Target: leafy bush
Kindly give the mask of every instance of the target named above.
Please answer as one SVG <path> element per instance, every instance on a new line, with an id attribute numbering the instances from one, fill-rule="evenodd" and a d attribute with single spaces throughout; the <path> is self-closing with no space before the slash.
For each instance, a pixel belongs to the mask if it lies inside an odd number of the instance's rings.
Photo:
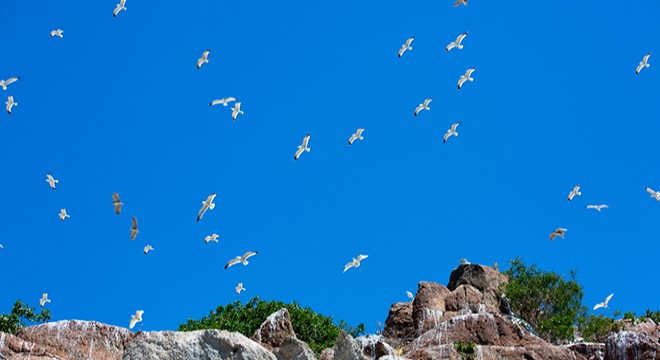
<path id="1" fill-rule="evenodd" d="M 590 342 L 604 342 L 607 337 L 612 333 L 618 332 L 621 328 L 619 322 L 613 318 L 608 317 L 601 314 L 597 316 L 592 314 L 586 316 L 586 310 L 579 317 L 577 322 L 579 330 L 584 340 Z"/>
<path id="2" fill-rule="evenodd" d="M 656 310 L 652 311 L 648 309 L 647 309 L 645 314 L 640 316 L 639 319 L 643 322 L 649 319 L 653 320 L 656 324 L 660 324 L 660 311 Z"/>
<path id="3" fill-rule="evenodd" d="M 476 346 L 474 342 L 464 343 L 454 343 L 454 347 L 457 352 L 458 352 L 462 359 L 467 360 L 471 360 L 476 359 L 477 352 L 476 350 Z"/>
<path id="4" fill-rule="evenodd" d="M 51 317 L 49 309 L 42 309 L 41 313 L 36 313 L 35 308 L 25 304 L 19 299 L 14 304 L 10 314 L 0 314 L 0 332 L 16 334 L 20 328 L 27 326 L 28 324 L 41 323 L 48 321 Z"/>
<path id="5" fill-rule="evenodd" d="M 334 324 L 331 317 L 327 317 L 316 313 L 309 308 L 304 308 L 294 301 L 290 304 L 276 301 L 265 301 L 256 296 L 243 305 L 238 301 L 222 306 L 218 306 L 215 312 L 211 311 L 209 315 L 197 320 L 188 319 L 186 324 L 179 325 L 179 331 L 190 331 L 206 329 L 218 329 L 239 332 L 250 338 L 267 317 L 280 309 L 285 308 L 289 311 L 292 325 L 297 337 L 308 344 L 312 350 L 318 354 L 324 349 L 333 346 L 342 328 L 353 337 L 363 334 L 365 329 L 363 324 L 353 327 L 348 325 L 343 321 L 339 321 L 338 325 Z"/>

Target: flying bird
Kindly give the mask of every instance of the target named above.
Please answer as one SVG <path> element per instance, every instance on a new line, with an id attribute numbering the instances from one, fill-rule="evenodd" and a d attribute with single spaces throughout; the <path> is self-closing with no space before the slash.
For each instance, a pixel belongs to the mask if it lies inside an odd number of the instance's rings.
<path id="1" fill-rule="evenodd" d="M 594 306 L 592 310 L 596 310 L 600 308 L 604 308 L 606 309 L 608 308 L 608 304 L 610 300 L 613 296 L 614 294 L 612 293 L 605 298 L 604 302 L 599 303 Z"/>
<path id="2" fill-rule="evenodd" d="M 135 216 L 133 216 L 132 221 L 132 225 L 130 229 L 131 230 L 131 234 L 130 236 L 131 240 L 135 240 L 136 237 L 138 233 L 139 233 L 137 220 Z"/>
<path id="3" fill-rule="evenodd" d="M 132 329 L 137 323 L 138 322 L 142 322 L 142 316 L 144 312 L 143 310 L 138 310 L 131 318 L 129 325 L 129 329 Z"/>
<path id="4" fill-rule="evenodd" d="M 3 90 L 7 90 L 7 86 L 19 80 L 21 78 L 19 77 L 13 77 L 6 80 L 0 80 L 0 86 L 1 86 Z"/>
<path id="5" fill-rule="evenodd" d="M 421 110 L 430 110 L 429 103 L 434 100 L 431 98 L 427 98 L 429 99 L 425 99 L 423 103 L 418 105 L 415 110 L 414 113 L 415 118 Z"/>
<path id="6" fill-rule="evenodd" d="M 52 175 L 49 172 L 47 175 L 47 179 L 45 180 L 50 186 L 54 191 L 56 189 L 56 185 L 55 184 L 59 182 L 58 180 L 54 179 Z"/>
<path id="7" fill-rule="evenodd" d="M 345 267 L 343 271 L 344 273 L 349 269 L 352 267 L 354 267 L 356 268 L 360 266 L 360 262 L 365 259 L 368 258 L 368 255 L 364 255 L 360 254 L 357 258 L 353 258 L 353 260 L 345 265 Z"/>
<path id="8" fill-rule="evenodd" d="M 558 228 L 552 232 L 549 237 L 551 239 L 549 240 L 554 240 L 555 237 L 560 236 L 563 240 L 564 238 L 565 232 L 567 232 L 567 229 L 563 228 Z"/>
<path id="9" fill-rule="evenodd" d="M 241 291 L 245 291 L 246 290 L 243 286 L 243 283 L 241 282 L 239 282 L 235 289 L 237 295 L 240 295 Z"/>
<path id="10" fill-rule="evenodd" d="M 126 9 L 125 4 L 126 0 L 120 0 L 120 1 L 116 6 L 113 12 L 113 17 L 116 17 L 118 13 L 122 10 L 127 10 L 127 7 Z"/>
<path id="11" fill-rule="evenodd" d="M 216 105 L 221 104 L 224 106 L 227 106 L 229 102 L 236 101 L 236 98 L 232 97 L 228 97 L 226 98 L 216 99 L 209 103 L 211 104 L 208 105 L 212 106 Z"/>
<path id="12" fill-rule="evenodd" d="M 652 197 L 659 201 L 660 201 L 660 191 L 655 191 L 652 189 L 648 187 L 645 187 L 645 191 L 647 191 L 651 196 Z"/>
<path id="13" fill-rule="evenodd" d="M 649 67 L 650 65 L 648 62 L 649 59 L 651 55 L 651 53 L 648 53 L 648 54 L 644 56 L 642 60 L 639 64 L 636 69 L 636 75 L 639 74 L 642 69 L 646 67 Z"/>
<path id="14" fill-rule="evenodd" d="M 467 6 L 468 2 L 468 0 L 456 0 L 455 4 L 454 2 L 454 7 L 457 7 L 458 5 L 463 4 L 465 6 Z"/>
<path id="15" fill-rule="evenodd" d="M 12 107 L 14 106 L 18 106 L 18 103 L 14 101 L 14 99 L 12 95 L 8 96 L 6 104 L 6 110 L 8 114 L 11 114 Z"/>
<path id="16" fill-rule="evenodd" d="M 208 196 L 206 200 L 201 203 L 203 204 L 199 212 L 197 218 L 197 222 L 201 219 L 205 212 L 210 209 L 214 209 L 215 205 L 213 202 L 215 197 L 216 197 L 216 193 L 212 193 L 214 194 Z"/>
<path id="17" fill-rule="evenodd" d="M 235 122 L 236 120 L 236 119 L 239 114 L 244 114 L 244 112 L 240 110 L 241 102 L 237 102 L 234 105 L 233 109 L 232 107 L 232 118 Z"/>
<path id="18" fill-rule="evenodd" d="M 582 195 L 580 191 L 580 186 L 578 183 L 569 194 L 568 197 L 568 201 L 570 202 L 576 195 L 578 196 Z"/>
<path id="19" fill-rule="evenodd" d="M 241 256 L 237 256 L 237 257 L 231 260 L 225 265 L 224 269 L 226 269 L 236 264 L 241 263 L 244 265 L 248 265 L 249 264 L 247 260 L 250 257 L 255 255 L 259 253 L 260 252 L 256 252 L 248 251 Z"/>
<path id="20" fill-rule="evenodd" d="M 48 299 L 48 293 L 43 293 L 42 296 L 39 301 L 41 307 L 44 307 L 46 303 L 50 303 L 51 301 L 52 300 Z"/>
<path id="21" fill-rule="evenodd" d="M 412 300 L 414 297 L 414 296 L 410 291 L 406 291 L 406 294 L 408 298 Z"/>
<path id="22" fill-rule="evenodd" d="M 218 234 L 214 233 L 211 235 L 209 235 L 205 237 L 205 243 L 210 243 L 208 242 L 213 241 L 217 243 L 219 242 L 218 239 L 221 236 Z"/>
<path id="23" fill-rule="evenodd" d="M 200 69 L 203 63 L 209 63 L 208 54 L 209 56 L 210 50 L 205 50 L 202 55 L 197 61 L 197 68 Z"/>
<path id="24" fill-rule="evenodd" d="M 59 214 L 58 215 L 63 222 L 65 219 L 70 217 L 71 216 L 67 214 L 66 209 L 62 208 Z"/>
<path id="25" fill-rule="evenodd" d="M 601 212 L 601 209 L 606 208 L 608 208 L 608 205 L 604 204 L 599 204 L 601 205 L 587 205 L 586 208 L 589 209 L 594 209 L 598 211 L 599 212 Z"/>
<path id="26" fill-rule="evenodd" d="M 0 245 L 0 249 L 3 249 L 3 245 L 1 243 Z"/>
<path id="27" fill-rule="evenodd" d="M 356 140 L 363 140 L 363 138 L 362 133 L 367 129 L 363 128 L 358 128 L 356 132 L 357 133 L 352 134 L 350 138 L 349 139 L 349 145 L 353 145 L 351 144 Z"/>
<path id="28" fill-rule="evenodd" d="M 411 45 L 411 44 L 414 39 L 414 37 L 411 37 L 406 40 L 406 42 L 402 46 L 398 53 L 398 57 L 400 58 L 406 50 L 411 50 L 413 49 Z"/>
<path id="29" fill-rule="evenodd" d="M 150 245 L 146 245 L 143 250 L 143 252 L 145 255 L 150 251 L 156 250 Z"/>
<path id="30" fill-rule="evenodd" d="M 113 200 L 112 204 L 117 215 L 119 215 L 121 212 L 121 206 L 125 205 L 121 202 L 119 196 L 117 192 L 116 192 L 112 194 Z"/>
<path id="31" fill-rule="evenodd" d="M 470 265 L 471 263 L 466 259 L 460 259 L 459 262 L 463 265 Z"/>
<path id="32" fill-rule="evenodd" d="M 63 38 L 63 30 L 59 29 L 55 30 L 52 30 L 50 33 L 51 38 L 52 37 L 57 36 L 61 38 Z"/>
<path id="33" fill-rule="evenodd" d="M 304 151 L 308 152 L 312 149 L 308 147 L 308 143 L 311 136 L 309 132 L 304 138 L 301 145 L 298 146 L 294 156 L 294 160 L 297 160 Z"/>
<path id="34" fill-rule="evenodd" d="M 459 122 L 452 124 L 451 129 L 447 130 L 443 138 L 443 143 L 446 143 L 448 138 L 453 135 L 454 136 L 458 136 L 458 134 L 456 130 L 458 128 L 456 127 L 460 125 L 460 122 Z"/>
<path id="35" fill-rule="evenodd" d="M 464 75 L 461 75 L 458 82 L 458 89 L 460 90 L 463 84 L 467 81 L 473 82 L 474 79 L 471 77 L 472 73 L 477 69 L 475 68 L 471 68 L 467 70 Z"/>
<path id="36" fill-rule="evenodd" d="M 463 45 L 461 43 L 463 40 L 468 34 L 468 32 L 467 32 L 460 34 L 456 39 L 456 40 L 450 43 L 446 46 L 446 52 L 448 52 L 452 49 L 455 48 L 459 49 L 463 49 Z"/>

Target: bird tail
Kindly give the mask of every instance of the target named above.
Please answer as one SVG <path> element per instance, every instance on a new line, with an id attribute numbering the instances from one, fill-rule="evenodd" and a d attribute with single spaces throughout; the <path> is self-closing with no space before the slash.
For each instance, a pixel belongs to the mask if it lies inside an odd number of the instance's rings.
<path id="1" fill-rule="evenodd" d="M 2 88 L 3 90 L 7 90 L 6 84 L 5 86 L 3 83 Z"/>
<path id="2" fill-rule="evenodd" d="M 468 81 L 473 82 L 474 79 L 470 77 L 469 76 Z"/>
<path id="3" fill-rule="evenodd" d="M 406 49 L 411 50 L 414 48 L 412 46 L 407 46 L 409 47 Z"/>
<path id="4" fill-rule="evenodd" d="M 360 136 L 359 139 L 362 140 L 365 138 L 362 136 Z"/>
<path id="5" fill-rule="evenodd" d="M 210 210 L 214 209 L 215 205 L 215 203 L 211 203 L 210 205 L 209 203 L 209 209 L 212 209 Z"/>
<path id="6" fill-rule="evenodd" d="M 310 152 L 311 150 L 312 149 L 308 147 L 306 148 L 305 149 L 306 152 Z"/>
<path id="7" fill-rule="evenodd" d="M 581 196 L 582 195 L 581 192 L 577 192 L 576 194 Z"/>
<path id="8" fill-rule="evenodd" d="M 464 46 L 462 45 L 458 45 L 457 48 L 459 49 L 463 49 Z"/>
<path id="9" fill-rule="evenodd" d="M 244 114 L 244 111 L 239 111 L 240 114 Z"/>

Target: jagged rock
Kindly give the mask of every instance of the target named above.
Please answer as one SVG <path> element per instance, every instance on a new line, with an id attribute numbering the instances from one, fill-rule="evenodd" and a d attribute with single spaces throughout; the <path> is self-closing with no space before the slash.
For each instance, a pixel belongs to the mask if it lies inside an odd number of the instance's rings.
<path id="1" fill-rule="evenodd" d="M 415 334 L 420 335 L 426 331 L 437 326 L 445 311 L 445 298 L 450 292 L 445 286 L 432 282 L 419 282 L 418 287 L 417 294 L 413 302 L 413 308 L 412 312 L 413 320 L 413 326 Z"/>
<path id="2" fill-rule="evenodd" d="M 330 348 L 325 348 L 321 353 L 319 357 L 319 360 L 334 360 L 334 349 Z"/>
<path id="3" fill-rule="evenodd" d="M 15 359 L 19 360 L 30 359 L 50 359 L 54 358 L 51 354 L 47 353 L 46 349 L 31 342 L 26 341 L 11 334 L 0 332 L 0 359 Z"/>
<path id="4" fill-rule="evenodd" d="M 385 324 L 383 335 L 387 338 L 394 338 L 404 340 L 413 340 L 416 335 L 414 331 L 412 314 L 413 306 L 412 302 L 399 302 L 391 305 Z"/>
<path id="5" fill-rule="evenodd" d="M 333 359 L 340 360 L 370 360 L 362 354 L 362 350 L 360 346 L 356 340 L 344 331 L 342 329 L 333 349 Z"/>
<path id="6" fill-rule="evenodd" d="M 168 359 L 175 360 L 194 359 L 217 360 L 277 360 L 275 356 L 260 344 L 251 340 L 239 333 L 212 329 L 214 330 L 201 330 L 189 332 L 174 332 L 170 331 L 154 332 L 138 332 L 128 345 L 124 353 L 123 360 L 153 360 Z"/>
<path id="7" fill-rule="evenodd" d="M 483 296 L 481 292 L 475 288 L 469 285 L 460 285 L 445 297 L 445 306 L 447 311 L 471 310 L 473 312 L 479 312 L 479 305 L 482 305 Z"/>
<path id="8" fill-rule="evenodd" d="M 283 308 L 268 316 L 267 318 L 255 332 L 251 338 L 253 340 L 260 343 L 269 350 L 279 347 L 286 337 L 296 337 L 292 326 L 289 311 L 285 308 Z"/>
<path id="9" fill-rule="evenodd" d="M 660 326 L 649 319 L 648 321 L 629 327 L 628 329 L 609 336 L 606 341 L 605 360 L 633 359 L 638 360 L 648 360 L 660 358 Z"/>
<path id="10" fill-rule="evenodd" d="M 278 348 L 273 351 L 274 355 L 276 356 L 277 360 L 316 360 L 316 356 L 309 346 L 304 342 L 295 337 L 289 336 L 283 340 Z"/>
<path id="11" fill-rule="evenodd" d="M 357 342 L 362 350 L 362 354 L 371 359 L 379 359 L 383 356 L 388 355 L 397 355 L 394 349 L 378 335 L 368 334 L 369 335 L 362 336 L 355 338 Z"/>
<path id="12" fill-rule="evenodd" d="M 606 348 L 604 343 L 590 343 L 580 342 L 567 345 L 566 348 L 570 350 L 577 355 L 578 354 L 582 356 L 588 360 L 604 360 L 605 348 Z"/>
<path id="13" fill-rule="evenodd" d="M 475 264 L 468 264 L 466 265 L 461 265 L 450 273 L 450 279 L 447 288 L 452 291 L 461 285 L 470 285 L 483 293 L 486 289 L 492 289 L 496 290 L 502 282 L 507 282 L 507 277 L 492 267 Z"/>

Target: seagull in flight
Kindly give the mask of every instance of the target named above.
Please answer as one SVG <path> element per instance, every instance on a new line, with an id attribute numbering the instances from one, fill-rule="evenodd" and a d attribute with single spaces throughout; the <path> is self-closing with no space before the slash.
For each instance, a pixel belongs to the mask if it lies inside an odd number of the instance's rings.
<path id="1" fill-rule="evenodd" d="M 460 34 L 456 39 L 456 40 L 450 43 L 446 46 L 446 52 L 448 52 L 452 49 L 455 48 L 459 49 L 463 49 L 463 45 L 461 43 L 463 40 L 468 34 L 468 32 L 467 32 Z"/>
<path id="2" fill-rule="evenodd" d="M 357 258 L 353 258 L 353 260 L 345 265 L 343 272 L 344 273 L 349 269 L 353 267 L 357 268 L 358 267 L 360 266 L 360 262 L 365 259 L 368 258 L 368 255 L 365 255 L 359 254 Z"/>
<path id="3" fill-rule="evenodd" d="M 414 296 L 410 291 L 406 291 L 406 294 L 408 298 L 412 300 L 414 297 Z"/>
<path id="4" fill-rule="evenodd" d="M 604 302 L 599 303 L 594 306 L 592 310 L 596 310 L 600 308 L 604 308 L 606 309 L 608 308 L 608 304 L 610 300 L 613 296 L 614 294 L 612 293 L 605 298 Z"/>
<path id="5" fill-rule="evenodd" d="M 18 105 L 18 103 L 14 101 L 14 99 L 12 95 L 8 96 L 6 104 L 6 110 L 8 114 L 11 114 L 12 107 Z"/>
<path id="6" fill-rule="evenodd" d="M 461 75 L 458 82 L 458 89 L 460 90 L 463 84 L 467 81 L 473 82 L 474 79 L 471 77 L 472 73 L 477 69 L 475 68 L 471 68 L 467 70 L 464 75 Z"/>
<path id="7" fill-rule="evenodd" d="M 577 194 L 577 196 L 581 196 L 582 195 L 580 191 L 580 186 L 578 183 L 569 194 L 568 197 L 568 201 L 570 202 Z"/>
<path id="8" fill-rule="evenodd" d="M 458 134 L 456 130 L 458 128 L 456 127 L 460 125 L 460 122 L 459 122 L 452 124 L 451 129 L 447 130 L 443 138 L 443 143 L 446 143 L 448 138 L 453 135 L 456 136 L 458 136 Z"/>
<path id="9" fill-rule="evenodd" d="M 554 240 L 554 238 L 558 236 L 564 239 L 565 232 L 567 232 L 567 229 L 563 228 L 558 228 L 552 232 L 549 237 L 551 239 L 549 240 Z"/>
<path id="10" fill-rule="evenodd" d="M 468 2 L 468 0 L 456 0 L 455 4 L 454 2 L 454 7 L 457 7 L 458 5 L 463 4 L 465 6 L 467 6 Z"/>
<path id="11" fill-rule="evenodd" d="M 1 86 L 3 90 L 7 90 L 7 86 L 19 80 L 21 78 L 19 77 L 14 77 L 4 80 L 0 80 L 0 86 Z"/>
<path id="12" fill-rule="evenodd" d="M 649 59 L 651 55 L 651 53 L 648 53 L 648 54 L 644 56 L 642 60 L 639 64 L 636 69 L 636 75 L 639 74 L 642 69 L 646 67 L 649 67 L 650 65 L 648 62 Z"/>
<path id="13" fill-rule="evenodd" d="M 655 191 L 652 189 L 648 187 L 645 187 L 645 191 L 647 191 L 651 196 L 652 197 L 659 201 L 660 201 L 660 191 Z"/>
<path id="14" fill-rule="evenodd" d="M 197 68 L 200 69 L 203 63 L 209 63 L 208 56 L 210 52 L 210 50 L 205 50 L 202 55 L 197 61 Z"/>
<path id="15" fill-rule="evenodd" d="M 349 145 L 353 145 L 351 144 L 356 140 L 363 140 L 363 138 L 362 133 L 367 129 L 363 128 L 358 128 L 356 132 L 357 133 L 352 134 L 350 138 L 349 139 Z"/>
<path id="16" fill-rule="evenodd" d="M 406 42 L 402 46 L 398 53 L 398 57 L 400 58 L 406 50 L 411 50 L 413 49 L 411 45 L 411 44 L 414 39 L 414 37 L 411 37 L 406 40 Z"/>
<path id="17" fill-rule="evenodd" d="M 47 175 L 47 179 L 45 180 L 50 186 L 54 191 L 56 189 L 56 185 L 55 184 L 59 182 L 58 180 L 54 179 L 52 175 L 49 172 Z"/>
<path id="18" fill-rule="evenodd" d="M 116 6 L 113 12 L 113 17 L 116 17 L 118 13 L 122 10 L 127 10 L 127 8 L 125 6 L 126 0 L 120 0 L 120 1 Z"/>
<path id="19" fill-rule="evenodd" d="M 119 215 L 121 212 L 121 206 L 125 205 L 121 202 L 119 196 L 117 192 L 116 192 L 112 194 L 113 200 L 112 204 L 117 215 Z"/>
<path id="20" fill-rule="evenodd" d="M 57 215 L 60 217 L 61 221 L 64 221 L 65 219 L 70 217 L 71 216 L 67 214 L 66 209 L 62 208 L 59 214 Z"/>
<path id="21" fill-rule="evenodd" d="M 3 245 L 1 243 L 0 245 L 0 249 L 3 249 Z"/>
<path id="22" fill-rule="evenodd" d="M 215 196 L 216 198 L 216 193 L 212 193 L 214 194 L 208 196 L 206 200 L 201 202 L 203 204 L 199 212 L 197 218 L 197 222 L 201 219 L 205 212 L 210 209 L 214 209 L 215 205 L 215 203 L 213 203 Z"/>
<path id="23" fill-rule="evenodd" d="M 208 105 L 212 106 L 216 105 L 221 104 L 224 106 L 227 106 L 229 102 L 232 102 L 238 100 L 234 97 L 225 97 L 227 98 L 216 99 L 209 103 L 211 104 Z"/>
<path id="24" fill-rule="evenodd" d="M 132 221 L 132 225 L 130 229 L 131 230 L 131 234 L 130 236 L 131 240 L 135 240 L 136 237 L 138 233 L 139 233 L 137 220 L 135 216 L 133 216 Z"/>
<path id="25" fill-rule="evenodd" d="M 427 98 L 429 99 L 425 99 L 423 103 L 418 105 L 415 110 L 414 113 L 415 118 L 421 110 L 430 110 L 429 103 L 434 100 L 431 98 Z"/>
<path id="26" fill-rule="evenodd" d="M 240 109 L 241 105 L 241 102 L 237 102 L 234 105 L 233 109 L 232 107 L 232 117 L 235 122 L 236 120 L 238 115 L 241 114 L 241 115 L 245 113 Z"/>
<path id="27" fill-rule="evenodd" d="M 586 208 L 589 209 L 594 209 L 598 211 L 599 213 L 604 208 L 608 208 L 608 205 L 604 204 L 599 204 L 601 205 L 587 205 Z"/>
<path id="28" fill-rule="evenodd" d="M 129 329 L 132 329 L 137 323 L 138 322 L 142 322 L 142 316 L 144 312 L 143 310 L 138 310 L 131 318 L 129 325 Z"/>
<path id="29" fill-rule="evenodd" d="M 237 295 L 240 295 L 241 291 L 245 291 L 246 290 L 243 286 L 243 283 L 241 282 L 239 282 L 235 289 Z"/>
<path id="30" fill-rule="evenodd" d="M 221 236 L 218 234 L 214 233 L 211 235 L 209 235 L 205 237 L 205 243 L 210 243 L 208 242 L 213 241 L 217 243 L 219 242 L 218 239 Z"/>
<path id="31" fill-rule="evenodd" d="M 52 30 L 50 33 L 51 38 L 52 37 L 57 36 L 61 38 L 63 38 L 63 30 L 59 29 L 55 30 Z"/>
<path id="32" fill-rule="evenodd" d="M 52 300 L 48 299 L 48 293 L 43 293 L 41 299 L 39 301 L 41 307 L 44 307 L 46 303 L 50 303 L 51 301 Z"/>
<path id="33" fill-rule="evenodd" d="M 145 255 L 150 251 L 156 250 L 150 245 L 146 245 L 143 250 L 143 252 Z"/>
<path id="34" fill-rule="evenodd" d="M 231 260 L 225 265 L 224 269 L 226 269 L 236 264 L 241 263 L 244 265 L 248 265 L 249 264 L 247 260 L 250 257 L 255 255 L 259 253 L 260 252 L 255 252 L 249 251 L 240 256 L 238 256 Z"/>
<path id="35" fill-rule="evenodd" d="M 298 146 L 297 151 L 296 151 L 294 156 L 294 160 L 297 160 L 304 151 L 308 151 L 307 152 L 311 151 L 311 148 L 308 147 L 308 143 L 311 136 L 310 132 L 304 138 L 301 145 Z"/>

